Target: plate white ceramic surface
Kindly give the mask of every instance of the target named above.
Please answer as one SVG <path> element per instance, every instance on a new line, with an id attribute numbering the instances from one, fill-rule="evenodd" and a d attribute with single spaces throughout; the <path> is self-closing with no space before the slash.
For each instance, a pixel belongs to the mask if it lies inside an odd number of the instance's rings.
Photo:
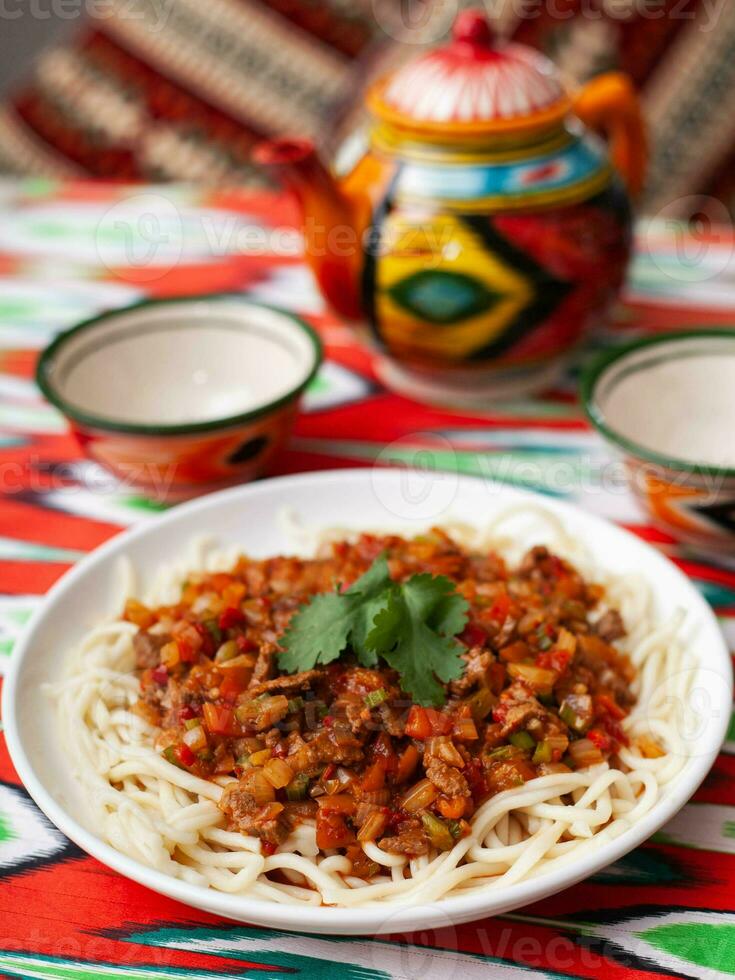
<path id="1" fill-rule="evenodd" d="M 133 531 L 122 534 L 84 559 L 52 589 L 14 654 L 3 696 L 3 715 L 8 746 L 17 771 L 37 804 L 66 835 L 104 864 L 158 892 L 209 912 L 264 926 L 329 934 L 372 934 L 444 927 L 506 911 L 538 900 L 571 885 L 621 857 L 654 833 L 688 800 L 713 764 L 725 733 L 731 709 L 732 672 L 729 655 L 713 613 L 690 582 L 669 561 L 631 534 L 570 506 L 513 489 L 456 475 L 379 469 L 335 471 L 276 479 L 221 492 L 179 507 Z M 657 614 L 664 619 L 678 608 L 686 610 L 691 648 L 699 663 L 693 684 L 703 716 L 701 727 L 688 735 L 691 753 L 679 777 L 644 818 L 619 837 L 566 868 L 498 890 L 477 891 L 421 907 L 389 907 L 373 909 L 296 908 L 218 892 L 178 881 L 128 858 L 104 843 L 89 824 L 84 804 L 59 745 L 52 709 L 41 691 L 42 684 L 60 677 L 64 653 L 103 615 L 114 611 L 120 580 L 118 559 L 125 554 L 146 579 L 165 556 L 181 555 L 189 539 L 205 532 L 224 542 L 235 542 L 251 555 L 261 556 L 294 550 L 278 519 L 284 508 L 292 509 L 306 525 L 318 527 L 386 528 L 417 532 L 429 525 L 457 519 L 477 525 L 511 504 L 537 503 L 559 516 L 571 532 L 584 538 L 610 571 L 643 573 L 654 589 Z"/>

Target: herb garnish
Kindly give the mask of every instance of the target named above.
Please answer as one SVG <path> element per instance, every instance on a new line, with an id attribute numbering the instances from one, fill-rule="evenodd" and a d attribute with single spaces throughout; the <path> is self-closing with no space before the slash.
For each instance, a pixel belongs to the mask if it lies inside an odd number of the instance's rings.
<path id="1" fill-rule="evenodd" d="M 281 642 L 283 650 L 278 659 L 281 669 L 290 673 L 306 670 L 335 661 L 349 646 L 362 666 L 374 667 L 380 657 L 399 673 L 403 690 L 419 704 L 439 705 L 446 699 L 442 684 L 461 677 L 465 664 L 461 657 L 464 648 L 454 637 L 463 630 L 467 620 L 468 603 L 456 590 L 454 582 L 445 577 L 418 573 L 400 584 L 391 580 L 386 555 L 380 555 L 366 573 L 344 592 L 337 591 L 317 595 L 294 616 Z"/>

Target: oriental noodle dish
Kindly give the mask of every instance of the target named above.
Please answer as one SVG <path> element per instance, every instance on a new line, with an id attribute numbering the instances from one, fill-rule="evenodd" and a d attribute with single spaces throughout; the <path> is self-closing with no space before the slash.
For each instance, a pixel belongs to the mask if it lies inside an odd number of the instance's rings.
<path id="1" fill-rule="evenodd" d="M 126 599 L 116 618 L 95 628 L 73 654 L 65 678 L 50 691 L 99 835 L 138 861 L 189 882 L 268 901 L 350 907 L 434 901 L 480 888 L 496 888 L 549 872 L 625 831 L 650 810 L 685 762 L 677 740 L 669 678 L 681 674 L 680 622 L 655 623 L 647 590 L 631 578 L 584 574 L 560 531 L 558 548 L 537 544 L 511 560 L 490 534 L 436 527 L 416 538 L 366 532 L 324 539 L 310 557 L 201 557 L 197 570 L 163 569 L 149 597 Z"/>

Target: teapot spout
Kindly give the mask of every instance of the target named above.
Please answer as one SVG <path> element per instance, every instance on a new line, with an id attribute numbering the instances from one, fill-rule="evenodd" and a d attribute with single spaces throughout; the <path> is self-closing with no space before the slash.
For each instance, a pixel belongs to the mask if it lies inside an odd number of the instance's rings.
<path id="1" fill-rule="evenodd" d="M 259 143 L 253 150 L 253 160 L 273 174 L 276 179 L 296 196 L 302 211 L 305 257 L 314 274 L 323 296 L 336 312 L 349 319 L 358 320 L 360 316 L 359 289 L 358 285 L 359 247 L 351 205 L 340 189 L 336 181 L 321 161 L 312 142 L 305 139 L 280 139 Z"/>

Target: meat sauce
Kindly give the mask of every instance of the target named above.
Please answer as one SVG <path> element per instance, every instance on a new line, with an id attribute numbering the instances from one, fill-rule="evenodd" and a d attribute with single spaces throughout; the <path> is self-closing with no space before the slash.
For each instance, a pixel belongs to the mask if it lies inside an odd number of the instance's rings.
<path id="1" fill-rule="evenodd" d="M 161 729 L 156 746 L 170 762 L 204 779 L 227 782 L 220 804 L 230 829 L 260 838 L 264 852 L 273 852 L 299 822 L 315 820 L 317 845 L 324 851 L 340 850 L 352 860 L 353 874 L 367 878 L 379 870 L 360 845 L 370 840 L 384 851 L 414 856 L 449 848 L 469 832 L 469 820 L 486 799 L 542 775 L 583 767 L 612 758 L 626 739 L 619 723 L 633 705 L 631 663 L 611 645 L 625 633 L 618 613 L 595 614 L 603 591 L 544 547 L 534 547 L 517 567 L 509 568 L 496 554 L 470 555 L 441 530 L 416 538 L 364 535 L 355 541 L 332 544 L 328 555 L 311 560 L 283 557 L 261 560 L 240 559 L 231 572 L 191 576 L 175 606 L 150 609 L 131 599 L 124 616 L 140 628 L 134 639 L 141 694 L 135 710 Z M 291 675 L 278 672 L 279 641 L 294 613 L 315 594 L 354 582 L 381 552 L 388 556 L 391 578 L 400 582 L 421 571 L 450 578 L 470 605 L 468 624 L 458 639 L 465 645 L 463 675 L 446 686 L 446 703 L 439 709 L 412 704 L 401 690 L 397 674 L 387 667 L 367 669 L 347 655 L 329 666 Z"/>

